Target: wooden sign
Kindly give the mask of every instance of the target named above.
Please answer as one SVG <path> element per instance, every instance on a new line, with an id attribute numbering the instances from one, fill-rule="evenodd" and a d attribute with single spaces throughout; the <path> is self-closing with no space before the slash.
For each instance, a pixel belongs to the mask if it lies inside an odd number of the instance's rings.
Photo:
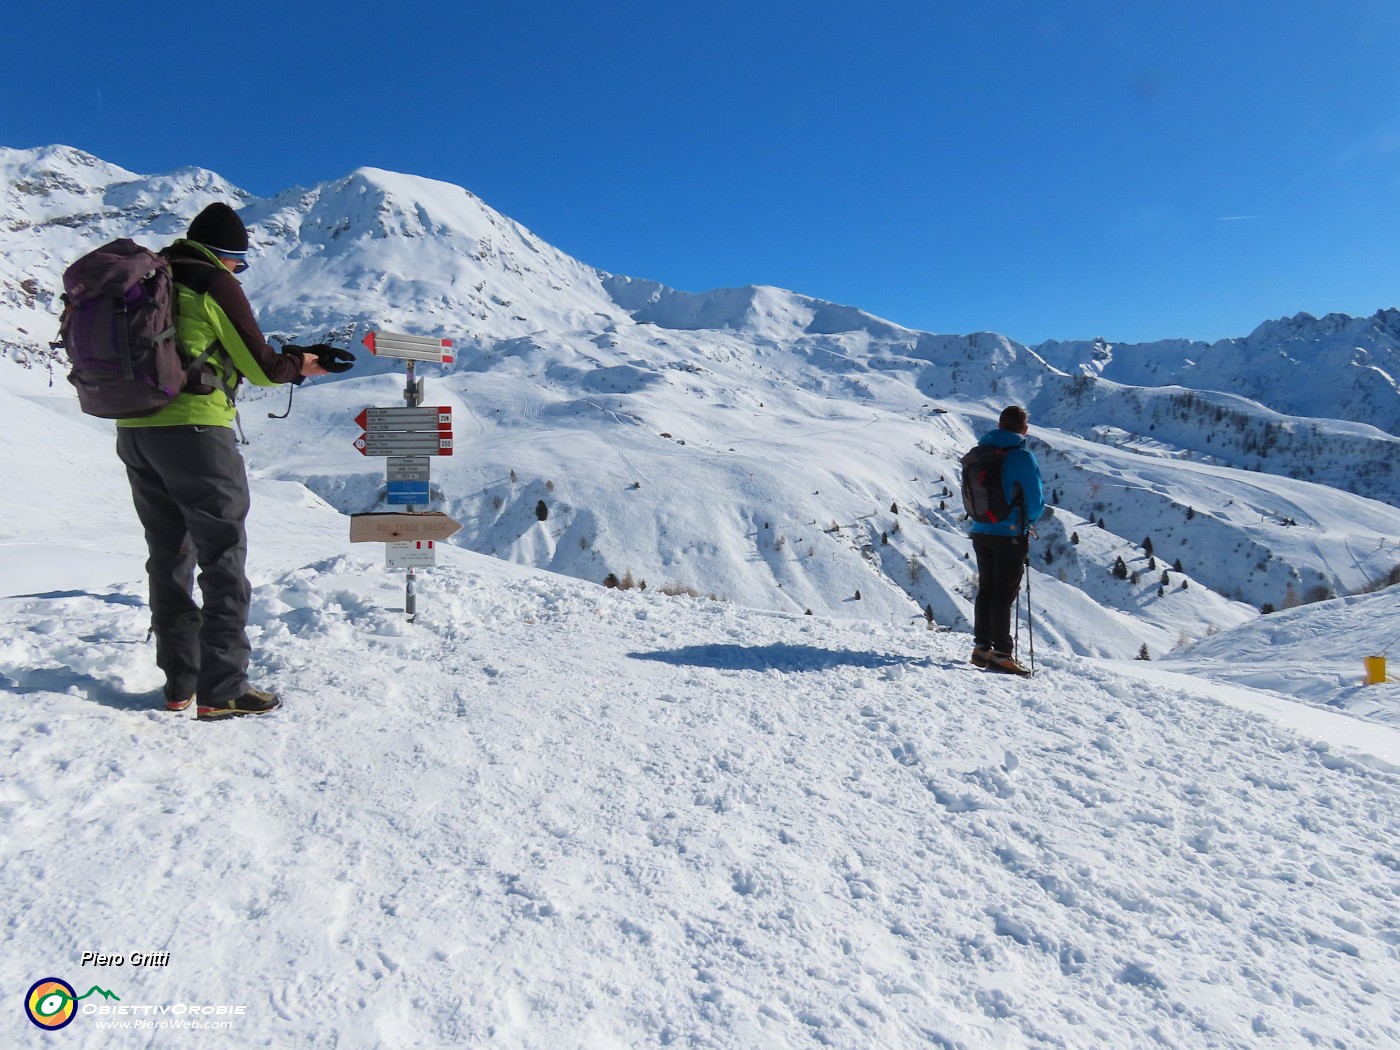
<path id="1" fill-rule="evenodd" d="M 445 540 L 461 528 L 461 524 L 442 512 L 431 511 L 418 513 L 400 512 L 361 513 L 351 515 L 350 542 L 379 542 L 434 541 Z"/>

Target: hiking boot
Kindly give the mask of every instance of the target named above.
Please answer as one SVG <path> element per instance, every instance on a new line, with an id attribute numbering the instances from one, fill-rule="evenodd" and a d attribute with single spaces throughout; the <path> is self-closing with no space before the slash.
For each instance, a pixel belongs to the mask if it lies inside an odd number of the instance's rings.
<path id="1" fill-rule="evenodd" d="M 1031 676 L 1031 671 L 1019 663 L 1011 653 L 992 652 L 986 666 L 986 670 L 1026 677 Z"/>
<path id="2" fill-rule="evenodd" d="M 197 720 L 216 720 L 246 715 L 267 714 L 280 706 L 280 700 L 275 694 L 261 690 L 250 688 L 239 696 L 220 703 L 197 706 Z"/>
<path id="3" fill-rule="evenodd" d="M 980 668 L 986 668 L 992 655 L 992 650 L 989 646 L 975 645 L 970 656 L 970 663 Z"/>
<path id="4" fill-rule="evenodd" d="M 192 690 L 181 690 L 167 684 L 163 690 L 166 711 L 178 712 L 186 710 L 196 698 L 196 693 Z"/>

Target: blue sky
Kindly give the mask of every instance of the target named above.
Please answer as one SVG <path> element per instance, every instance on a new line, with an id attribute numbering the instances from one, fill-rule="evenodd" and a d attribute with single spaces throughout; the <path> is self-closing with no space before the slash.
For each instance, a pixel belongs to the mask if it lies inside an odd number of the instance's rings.
<path id="1" fill-rule="evenodd" d="M 457 182 L 587 264 L 692 291 L 761 282 L 860 307 L 908 326 L 937 332 L 999 331 L 1024 342 L 1102 336 L 1117 341 L 1245 335 L 1261 320 L 1300 311 L 1364 313 L 1400 304 L 1400 5 L 1391 0 L 1272 0 L 890 2 L 458 0 L 452 4 L 283 2 L 172 7 L 138 27 L 135 7 L 114 20 L 110 4 L 18 2 L 6 17 L 7 61 L 0 69 L 0 145 L 72 144 L 141 174 L 200 164 L 261 196 L 338 177 L 365 164 Z"/>

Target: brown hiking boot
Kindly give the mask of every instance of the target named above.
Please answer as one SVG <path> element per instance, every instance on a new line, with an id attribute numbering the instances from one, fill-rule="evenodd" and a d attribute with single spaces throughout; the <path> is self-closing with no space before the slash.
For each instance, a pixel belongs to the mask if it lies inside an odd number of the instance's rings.
<path id="1" fill-rule="evenodd" d="M 986 668 L 992 655 L 992 651 L 989 646 L 975 645 L 968 661 L 979 668 Z"/>
<path id="2" fill-rule="evenodd" d="M 250 688 L 240 696 L 218 703 L 197 706 L 197 720 L 217 720 L 246 715 L 266 714 L 280 707 L 280 700 L 274 693 Z"/>
<path id="3" fill-rule="evenodd" d="M 1031 676 L 1031 671 L 1019 663 L 1011 653 L 993 652 L 990 657 L 986 666 L 987 670 L 1027 677 Z"/>

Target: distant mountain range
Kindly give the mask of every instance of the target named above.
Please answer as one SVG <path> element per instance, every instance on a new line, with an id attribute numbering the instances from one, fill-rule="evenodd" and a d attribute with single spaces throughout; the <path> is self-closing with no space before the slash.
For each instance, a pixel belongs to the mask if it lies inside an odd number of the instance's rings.
<path id="1" fill-rule="evenodd" d="M 1352 420 L 1370 424 L 1395 435 L 1400 432 L 1400 309 L 1386 309 L 1364 319 L 1333 313 L 1319 319 L 1305 313 L 1263 323 L 1247 337 L 1208 343 L 1179 340 L 1113 345 L 1104 341 L 1047 343 L 1034 348 L 1049 364 L 1064 371 L 1094 375 L 1130 386 L 1173 386 L 1226 391 L 1258 401 L 1282 413 Z"/>
<path id="2" fill-rule="evenodd" d="M 140 177 L 72 148 L 0 149 L 0 351 L 30 368 L 48 365 L 62 268 L 88 248 L 120 235 L 164 245 L 213 199 L 240 206 L 255 235 L 245 286 L 270 336 L 356 345 L 372 327 L 455 337 L 458 363 L 429 381 L 458 407 L 460 453 L 434 469 L 444 505 L 468 525 L 456 540 L 481 551 L 600 581 L 610 572 L 758 606 L 854 617 L 905 618 L 932 611 L 939 626 L 965 626 L 972 580 L 955 483 L 955 459 L 1010 401 L 1025 403 L 1056 510 L 1036 548 L 1046 644 L 1115 656 L 1174 648 L 1277 607 L 1364 588 L 1400 563 L 1400 353 L 1400 312 L 1271 320 L 1240 340 L 1115 345 L 1100 339 L 1026 346 L 995 334 L 920 333 L 849 307 L 766 286 L 688 293 L 646 280 L 603 273 L 567 256 L 458 186 L 375 169 L 259 200 L 201 168 Z M 353 405 L 395 404 L 394 362 L 367 360 L 345 380 L 311 385 L 297 402 L 295 454 L 270 441 L 249 449 L 255 468 L 305 484 L 344 511 L 371 509 L 383 495 L 380 465 L 348 452 Z M 1119 556 L 1131 563 L 1136 581 L 1117 581 L 1108 572 Z M 546 523 L 532 513 L 540 498 L 558 505 Z"/>

